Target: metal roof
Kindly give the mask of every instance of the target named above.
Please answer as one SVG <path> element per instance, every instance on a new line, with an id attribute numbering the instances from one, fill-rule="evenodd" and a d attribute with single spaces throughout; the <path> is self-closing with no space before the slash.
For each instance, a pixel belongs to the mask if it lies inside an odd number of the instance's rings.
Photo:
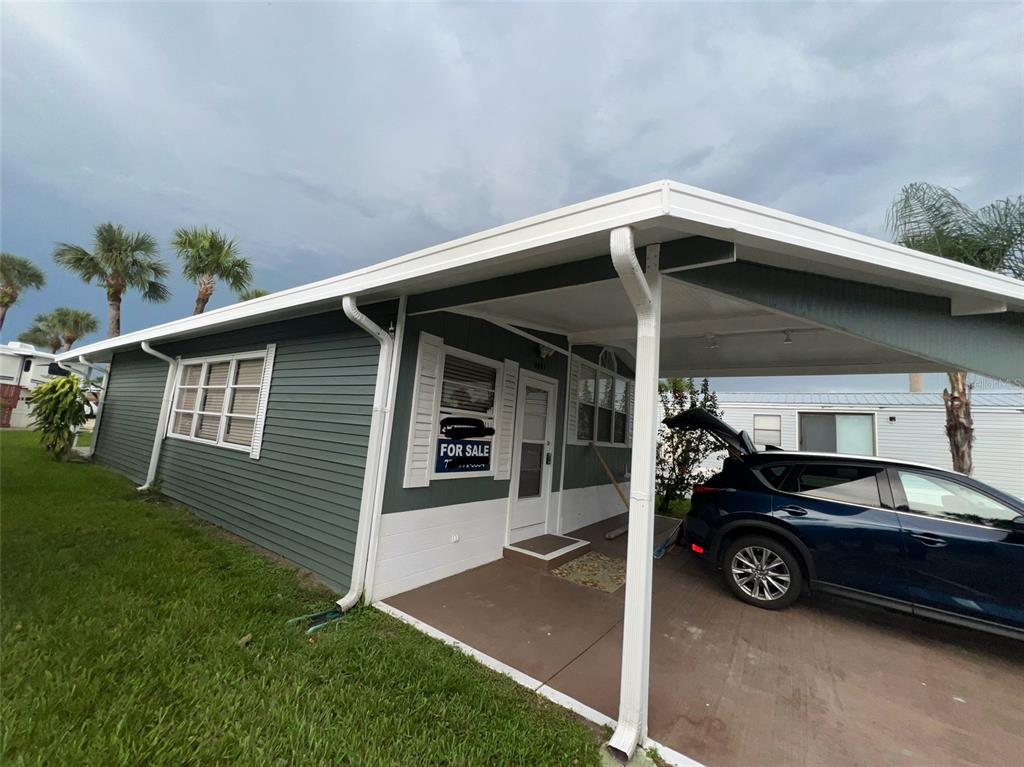
<path id="1" fill-rule="evenodd" d="M 83 355 L 102 361 L 118 349 L 135 348 L 143 341 L 163 342 L 207 334 L 340 307 L 342 296 L 351 295 L 364 304 L 508 275 L 535 268 L 571 262 L 608 252 L 608 231 L 623 226 L 634 227 L 638 246 L 698 235 L 721 239 L 744 249 L 741 258 L 790 269 L 864 281 L 950 298 L 952 314 L 1024 310 L 1024 282 L 1019 280 L 854 233 L 727 196 L 672 181 L 659 181 L 541 214 L 333 277 L 91 344 L 58 356 L 58 360 Z"/>
<path id="2" fill-rule="evenodd" d="M 942 397 L 940 393 L 876 392 L 832 393 L 752 392 L 718 392 L 717 397 L 720 404 L 774 404 L 791 406 L 816 405 L 882 407 L 942 407 Z M 972 397 L 972 407 L 995 407 L 1024 408 L 1024 391 L 1016 392 L 973 392 Z"/>

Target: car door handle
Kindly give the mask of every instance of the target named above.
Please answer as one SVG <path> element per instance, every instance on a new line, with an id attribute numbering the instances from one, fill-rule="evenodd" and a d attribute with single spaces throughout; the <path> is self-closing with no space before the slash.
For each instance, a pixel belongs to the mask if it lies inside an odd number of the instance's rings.
<path id="1" fill-rule="evenodd" d="M 780 507 L 779 511 L 782 511 L 794 516 L 807 516 L 808 510 L 799 506 L 793 505 L 788 505 Z"/>
<path id="2" fill-rule="evenodd" d="M 911 537 L 920 541 L 926 546 L 935 547 L 943 547 L 947 545 L 947 541 L 939 536 L 928 534 L 911 533 Z"/>

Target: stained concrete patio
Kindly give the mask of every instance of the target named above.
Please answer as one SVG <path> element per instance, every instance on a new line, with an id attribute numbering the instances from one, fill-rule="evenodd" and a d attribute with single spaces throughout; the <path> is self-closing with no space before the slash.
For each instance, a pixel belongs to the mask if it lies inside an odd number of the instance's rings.
<path id="1" fill-rule="evenodd" d="M 1024 644 L 819 595 L 778 613 L 752 608 L 730 597 L 719 577 L 687 552 L 676 550 L 654 564 L 650 718 L 650 737 L 711 767 L 750 765 L 993 765 L 1019 764 L 1024 750 Z M 613 718 L 617 708 L 624 588 L 610 595 L 504 559 L 388 599 L 387 603 Z M 592 542 L 593 550 L 612 556 L 625 557 L 626 536 L 606 542 L 604 532 L 623 524 L 624 516 L 570 533 Z M 674 522 L 659 518 L 657 538 Z"/>

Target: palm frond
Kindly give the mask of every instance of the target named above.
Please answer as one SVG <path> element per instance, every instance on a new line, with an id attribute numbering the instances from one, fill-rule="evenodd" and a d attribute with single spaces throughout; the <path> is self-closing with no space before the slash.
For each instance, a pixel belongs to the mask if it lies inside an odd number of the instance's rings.
<path id="1" fill-rule="evenodd" d="M 247 301 L 263 297 L 271 294 L 272 292 L 258 288 L 252 288 L 250 289 L 246 289 L 238 292 L 239 301 Z"/>
<path id="2" fill-rule="evenodd" d="M 66 243 L 58 243 L 53 255 L 55 261 L 69 270 L 78 274 L 84 282 L 90 283 L 94 280 L 105 280 L 107 273 L 98 257 L 80 246 Z"/>
<path id="3" fill-rule="evenodd" d="M 150 280 L 141 289 L 143 299 L 150 302 L 164 302 L 168 300 L 171 294 L 167 285 L 156 280 Z"/>
<path id="4" fill-rule="evenodd" d="M 46 280 L 44 272 L 30 260 L 7 252 L 1 252 L 0 257 L 0 281 L 6 287 L 14 288 L 19 292 L 25 289 L 41 289 L 45 284 Z"/>

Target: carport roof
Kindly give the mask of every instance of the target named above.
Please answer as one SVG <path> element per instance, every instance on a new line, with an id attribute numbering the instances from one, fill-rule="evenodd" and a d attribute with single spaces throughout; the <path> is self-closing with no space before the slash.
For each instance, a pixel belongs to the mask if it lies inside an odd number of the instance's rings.
<path id="1" fill-rule="evenodd" d="M 58 356 L 60 360 L 84 355 L 96 361 L 108 359 L 116 350 L 137 347 L 142 341 L 161 342 L 187 338 L 322 311 L 336 306 L 343 295 L 354 295 L 364 304 L 500 277 L 542 267 L 568 263 L 608 252 L 608 231 L 621 226 L 633 226 L 637 246 L 700 235 L 735 243 L 737 260 L 887 286 L 949 299 L 952 314 L 977 314 L 1024 310 L 1024 282 L 761 206 L 672 181 L 659 181 L 494 228 L 331 278 L 94 343 Z"/>

